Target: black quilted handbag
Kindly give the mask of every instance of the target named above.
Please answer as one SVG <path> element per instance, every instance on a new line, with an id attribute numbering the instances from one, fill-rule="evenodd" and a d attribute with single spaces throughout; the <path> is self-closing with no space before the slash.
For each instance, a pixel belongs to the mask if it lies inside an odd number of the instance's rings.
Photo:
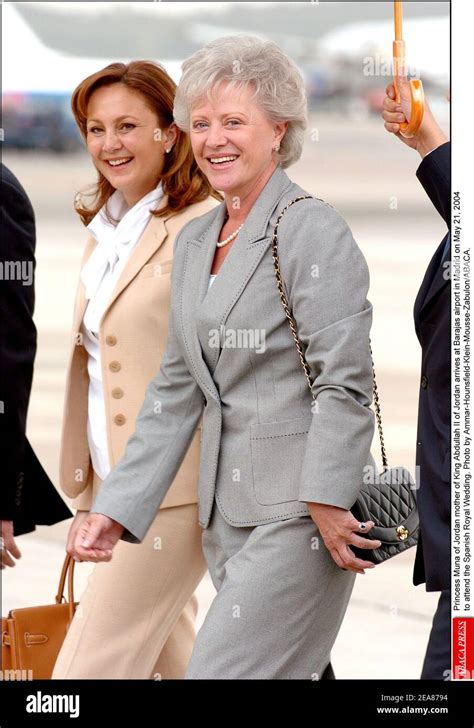
<path id="1" fill-rule="evenodd" d="M 378 564 L 391 558 L 416 545 L 418 541 L 419 519 L 416 501 L 416 487 L 411 475 L 407 469 L 402 467 L 388 468 L 383 435 L 380 406 L 373 362 L 372 358 L 373 376 L 373 397 L 381 448 L 383 468 L 382 473 L 373 473 L 365 477 L 357 500 L 350 511 L 359 522 L 372 521 L 376 524 L 364 537 L 381 541 L 381 546 L 376 549 L 362 549 L 350 546 L 357 557 Z M 316 400 L 313 393 L 309 366 L 305 358 L 302 345 L 297 333 L 296 322 L 290 310 L 283 285 L 277 250 L 278 240 L 278 226 L 283 215 L 289 207 L 300 200 L 313 198 L 310 195 L 296 198 L 287 204 L 278 217 L 273 234 L 273 258 L 277 283 L 284 310 L 288 319 L 313 400 Z M 372 356 L 372 350 L 369 340 L 370 351 Z"/>

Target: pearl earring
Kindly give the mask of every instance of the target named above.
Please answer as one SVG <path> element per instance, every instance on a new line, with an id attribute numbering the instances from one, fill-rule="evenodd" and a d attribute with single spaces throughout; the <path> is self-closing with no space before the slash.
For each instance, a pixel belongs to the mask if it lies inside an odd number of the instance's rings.
<path id="1" fill-rule="evenodd" d="M 273 148 L 273 151 L 279 151 L 280 147 L 280 144 L 276 144 Z"/>
<path id="2" fill-rule="evenodd" d="M 165 150 L 166 153 L 170 153 L 172 148 L 169 148 Z"/>

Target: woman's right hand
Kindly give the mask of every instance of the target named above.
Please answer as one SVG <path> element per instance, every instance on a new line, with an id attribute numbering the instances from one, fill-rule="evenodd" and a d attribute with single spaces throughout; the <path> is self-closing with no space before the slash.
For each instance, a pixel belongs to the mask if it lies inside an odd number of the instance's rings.
<path id="1" fill-rule="evenodd" d="M 83 521 L 77 531 L 74 547 L 81 560 L 94 562 L 109 561 L 112 559 L 113 549 L 125 531 L 125 527 L 118 522 L 104 514 L 94 512 L 87 514 L 87 518 Z"/>
<path id="2" fill-rule="evenodd" d="M 77 534 L 89 514 L 89 510 L 78 510 L 76 513 L 70 528 L 68 536 L 66 549 L 67 553 L 71 555 L 76 561 L 82 561 L 81 557 L 80 557 L 75 548 L 75 542 Z"/>

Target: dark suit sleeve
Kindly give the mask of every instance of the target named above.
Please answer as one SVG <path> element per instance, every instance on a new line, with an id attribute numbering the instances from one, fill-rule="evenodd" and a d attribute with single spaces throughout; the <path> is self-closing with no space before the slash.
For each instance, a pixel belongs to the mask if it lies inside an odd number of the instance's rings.
<path id="1" fill-rule="evenodd" d="M 434 206 L 445 221 L 448 227 L 451 228 L 451 146 L 449 141 L 440 146 L 423 158 L 416 172 L 417 177 L 421 183 Z"/>
<path id="2" fill-rule="evenodd" d="M 35 220 L 32 206 L 24 190 L 9 170 L 2 165 L 1 192 L 1 225 L 2 231 L 0 251 L 0 299 L 2 312 L 0 326 L 0 447 L 3 476 L 2 500 L 0 514 L 3 519 L 12 520 L 15 510 L 14 506 L 15 490 L 19 474 L 22 470 L 26 447 L 26 421 L 33 374 L 33 368 L 36 351 L 36 328 L 32 318 L 35 300 L 34 286 L 35 250 Z"/>
<path id="3" fill-rule="evenodd" d="M 68 518 L 72 515 L 37 458 L 26 437 L 26 426 L 28 406 L 32 383 L 37 337 L 33 316 L 35 297 L 34 288 L 35 250 L 36 237 L 34 212 L 26 193 L 16 178 L 5 166 L 1 164 L 1 187 L 0 308 L 0 452 L 2 469 L 0 511 L 0 519 L 14 521 L 14 536 L 33 531 L 37 525 L 51 525 Z"/>

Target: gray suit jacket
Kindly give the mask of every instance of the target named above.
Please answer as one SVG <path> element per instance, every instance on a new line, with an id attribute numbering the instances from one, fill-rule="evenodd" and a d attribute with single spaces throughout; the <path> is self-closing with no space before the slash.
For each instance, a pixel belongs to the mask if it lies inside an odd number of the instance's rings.
<path id="1" fill-rule="evenodd" d="M 145 399 L 123 457 L 103 483 L 91 511 L 104 514 L 125 525 L 123 540 L 138 543 L 144 538 L 182 461 L 202 415 L 202 431 L 199 482 L 199 524 L 207 528 L 215 496 L 225 519 L 234 526 L 251 526 L 308 514 L 307 500 L 351 509 L 363 481 L 363 467 L 373 463 L 370 450 L 374 429 L 372 402 L 372 371 L 369 342 L 373 308 L 366 297 L 369 284 L 368 266 L 345 221 L 333 207 L 315 198 L 298 202 L 287 211 L 279 226 L 279 257 L 288 297 L 312 373 L 317 406 L 313 403 L 275 281 L 271 241 L 274 225 L 281 210 L 292 198 L 307 194 L 277 167 L 252 209 L 209 290 L 208 282 L 216 245 L 225 214 L 225 203 L 186 224 L 175 240 L 171 285 L 171 304 L 167 345 L 159 372 L 147 387 Z"/>

